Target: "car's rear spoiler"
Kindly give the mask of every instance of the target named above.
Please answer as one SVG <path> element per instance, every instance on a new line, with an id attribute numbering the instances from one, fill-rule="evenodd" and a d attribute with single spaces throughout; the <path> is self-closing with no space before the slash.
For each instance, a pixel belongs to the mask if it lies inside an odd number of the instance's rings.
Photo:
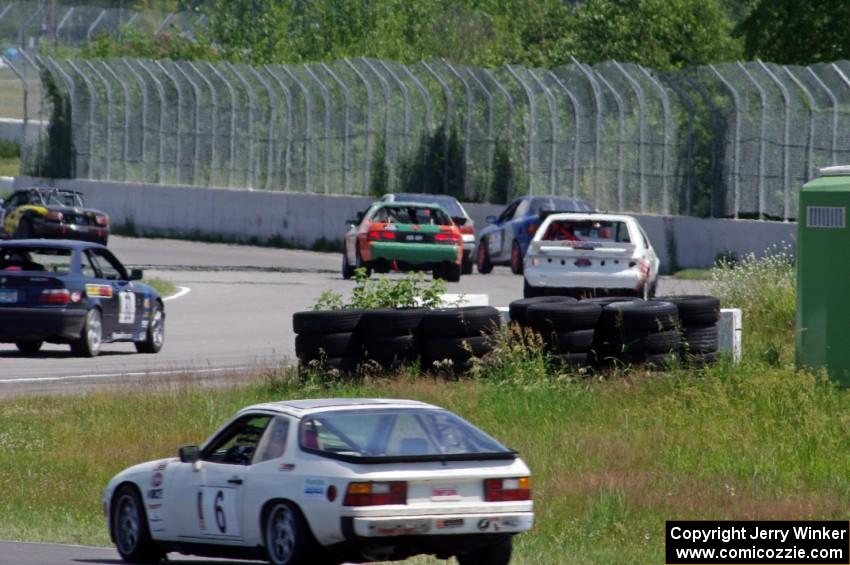
<path id="1" fill-rule="evenodd" d="M 374 465 L 379 464 L 463 461 L 513 460 L 518 457 L 518 452 L 514 450 L 502 452 L 446 454 L 412 455 L 378 456 L 360 456 L 347 453 L 337 453 L 325 450 L 301 447 L 302 451 L 313 454 L 350 463 Z"/>

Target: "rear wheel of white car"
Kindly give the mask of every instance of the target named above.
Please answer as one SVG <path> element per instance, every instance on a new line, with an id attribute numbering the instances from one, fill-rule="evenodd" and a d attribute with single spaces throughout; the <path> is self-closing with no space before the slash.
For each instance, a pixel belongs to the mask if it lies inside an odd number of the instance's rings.
<path id="1" fill-rule="evenodd" d="M 311 537 L 306 523 L 298 509 L 288 502 L 280 501 L 273 504 L 266 517 L 264 529 L 264 537 L 268 559 L 274 565 L 287 565 L 312 563 L 310 553 Z"/>
<path id="2" fill-rule="evenodd" d="M 164 554 L 156 545 L 152 539 L 149 530 L 144 508 L 140 497 L 137 491 L 133 486 L 125 484 L 116 492 L 112 508 L 111 527 L 117 549 L 123 560 L 129 563 L 158 563 L 163 558 Z"/>
<path id="3" fill-rule="evenodd" d="M 545 289 L 531 286 L 526 279 L 524 279 L 523 294 L 523 298 L 532 298 L 542 296 L 544 295 L 544 290 Z"/>
<path id="4" fill-rule="evenodd" d="M 512 540 L 509 538 L 501 542 L 491 545 L 486 546 L 475 551 L 466 554 L 456 555 L 460 565 L 508 565 L 510 561 L 512 550 Z"/>

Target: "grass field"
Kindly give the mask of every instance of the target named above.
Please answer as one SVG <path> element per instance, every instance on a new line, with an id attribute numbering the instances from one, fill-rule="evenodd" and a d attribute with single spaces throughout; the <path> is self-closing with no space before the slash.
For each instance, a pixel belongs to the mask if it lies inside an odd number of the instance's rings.
<path id="1" fill-rule="evenodd" d="M 791 268 L 783 262 L 743 266 L 751 271 L 718 273 L 718 290 L 728 305 L 744 306 L 748 348 L 740 366 L 724 363 L 703 371 L 675 369 L 662 373 L 626 371 L 587 376 L 565 374 L 543 364 L 535 351 L 510 352 L 481 370 L 475 379 L 449 381 L 405 375 L 357 383 L 296 382 L 288 370 L 262 371 L 241 377 L 239 385 L 223 390 L 201 389 L 189 378 L 143 390 L 118 389 L 80 397 L 28 397 L 0 402 L 0 528 L 0 538 L 105 545 L 109 543 L 98 500 L 104 485 L 114 473 L 132 463 L 175 455 L 178 446 L 201 441 L 236 410 L 246 404 L 273 399 L 330 396 L 377 396 L 414 398 L 436 403 L 459 413 L 522 453 L 532 470 L 537 523 L 533 531 L 518 538 L 515 564 L 608 564 L 663 563 L 663 532 L 666 519 L 845 519 L 850 486 L 850 395 L 819 377 L 794 370 L 786 306 L 794 289 L 782 286 Z"/>

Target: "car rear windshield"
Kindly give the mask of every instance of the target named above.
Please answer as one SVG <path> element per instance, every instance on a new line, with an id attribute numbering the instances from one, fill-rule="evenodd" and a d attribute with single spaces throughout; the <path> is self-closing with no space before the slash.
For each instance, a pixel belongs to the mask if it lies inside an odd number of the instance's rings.
<path id="1" fill-rule="evenodd" d="M 12 247 L 0 248 L 0 270 L 7 271 L 30 271 L 49 272 L 55 274 L 64 275 L 70 273 L 72 253 L 71 249 L 32 248 Z"/>
<path id="2" fill-rule="evenodd" d="M 550 223 L 541 239 L 545 241 L 574 241 L 608 243 L 615 243 L 619 242 L 630 243 L 631 241 L 627 224 L 621 221 L 566 220 L 555 220 Z"/>
<path id="3" fill-rule="evenodd" d="M 305 417 L 300 428 L 300 442 L 303 449 L 319 453 L 329 457 L 367 463 L 387 462 L 393 460 L 422 460 L 512 458 L 516 454 L 476 427 L 447 411 L 431 409 L 405 408 L 403 409 L 345 410 L 324 412 Z"/>
<path id="4" fill-rule="evenodd" d="M 458 202 L 455 198 L 444 196 L 429 194 L 397 194 L 395 197 L 395 202 L 411 202 L 437 205 L 444 209 L 451 217 L 466 217 Z"/>
<path id="5" fill-rule="evenodd" d="M 589 203 L 579 199 L 556 197 L 537 197 L 532 200 L 530 211 L 532 215 L 538 215 L 542 212 L 546 211 L 583 212 L 589 212 L 593 211 Z"/>
<path id="6" fill-rule="evenodd" d="M 438 208 L 419 206 L 384 206 L 376 211 L 372 219 L 376 222 L 381 222 L 405 224 L 434 225 L 450 225 L 452 222 L 448 217 L 445 212 Z"/>
<path id="7" fill-rule="evenodd" d="M 44 204 L 51 205 L 73 207 L 82 207 L 83 205 L 81 198 L 77 194 L 70 192 L 63 192 L 56 191 L 52 192 L 43 193 Z"/>

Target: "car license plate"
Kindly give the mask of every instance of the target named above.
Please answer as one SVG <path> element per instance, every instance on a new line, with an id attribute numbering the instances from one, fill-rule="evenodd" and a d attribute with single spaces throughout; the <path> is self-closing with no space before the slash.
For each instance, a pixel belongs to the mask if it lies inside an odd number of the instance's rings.
<path id="1" fill-rule="evenodd" d="M 433 485 L 431 491 L 431 500 L 438 500 L 447 501 L 452 500 L 460 500 L 460 495 L 457 487 L 453 485 Z"/>
<path id="2" fill-rule="evenodd" d="M 419 234 L 407 234 L 405 238 L 406 241 L 410 241 L 417 242 L 423 241 L 423 235 Z"/>
<path id="3" fill-rule="evenodd" d="M 17 290 L 11 289 L 0 289 L 0 303 L 16 303 L 18 299 L 17 294 Z"/>

